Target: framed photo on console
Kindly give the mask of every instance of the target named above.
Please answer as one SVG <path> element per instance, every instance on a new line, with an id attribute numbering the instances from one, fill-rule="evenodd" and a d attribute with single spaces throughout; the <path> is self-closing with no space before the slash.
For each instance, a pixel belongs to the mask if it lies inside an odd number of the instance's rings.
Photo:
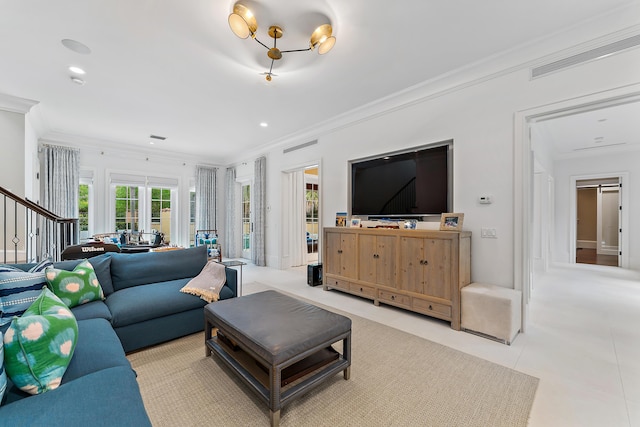
<path id="1" fill-rule="evenodd" d="M 463 223 L 464 217 L 464 213 L 441 213 L 440 231 L 461 231 Z"/>
<path id="2" fill-rule="evenodd" d="M 359 218 L 352 218 L 350 223 L 350 227 L 361 227 L 361 219 Z"/>

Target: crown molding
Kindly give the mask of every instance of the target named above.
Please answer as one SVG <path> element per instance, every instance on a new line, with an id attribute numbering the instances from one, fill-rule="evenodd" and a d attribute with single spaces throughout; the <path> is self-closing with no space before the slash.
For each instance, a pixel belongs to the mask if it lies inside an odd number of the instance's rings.
<path id="1" fill-rule="evenodd" d="M 48 132 L 46 136 L 39 139 L 39 143 L 64 145 L 95 153 L 122 158 L 140 158 L 141 160 L 150 161 L 171 165 L 193 166 L 198 165 L 205 165 L 209 166 L 220 167 L 219 159 L 208 158 L 201 156 L 192 155 L 160 149 L 146 149 L 137 147 L 126 143 L 103 139 L 94 138 L 54 131 Z"/>
<path id="2" fill-rule="evenodd" d="M 6 111 L 24 114 L 27 114 L 31 109 L 35 105 L 39 104 L 39 101 L 32 100 L 24 98 L 16 97 L 11 95 L 5 94 L 0 93 L 0 109 Z"/>

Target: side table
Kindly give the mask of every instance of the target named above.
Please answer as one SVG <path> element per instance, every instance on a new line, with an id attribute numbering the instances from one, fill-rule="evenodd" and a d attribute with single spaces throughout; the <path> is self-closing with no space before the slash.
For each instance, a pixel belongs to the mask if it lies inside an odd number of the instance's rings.
<path id="1" fill-rule="evenodd" d="M 241 261 L 235 260 L 231 260 L 227 261 L 214 261 L 225 266 L 226 267 L 239 267 L 239 274 L 238 291 L 238 295 L 236 296 L 242 296 L 242 266 L 246 265 L 246 263 Z"/>

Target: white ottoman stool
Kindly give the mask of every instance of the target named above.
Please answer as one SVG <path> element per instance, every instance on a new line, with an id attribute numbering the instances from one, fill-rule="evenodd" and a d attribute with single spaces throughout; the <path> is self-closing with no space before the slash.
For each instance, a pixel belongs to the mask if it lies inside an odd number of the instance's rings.
<path id="1" fill-rule="evenodd" d="M 521 328 L 521 291 L 488 284 L 472 283 L 461 289 L 461 328 L 465 330 L 494 338 L 510 345 Z"/>

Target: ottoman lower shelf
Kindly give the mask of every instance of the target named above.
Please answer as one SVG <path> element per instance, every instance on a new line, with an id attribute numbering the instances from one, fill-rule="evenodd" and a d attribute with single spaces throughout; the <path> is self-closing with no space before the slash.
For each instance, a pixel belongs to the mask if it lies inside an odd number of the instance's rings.
<path id="1" fill-rule="evenodd" d="M 216 337 L 206 340 L 206 346 L 213 352 L 218 355 L 225 364 L 239 375 L 242 380 L 246 383 L 261 397 L 268 403 L 270 398 L 268 367 L 264 371 L 264 366 L 254 359 L 247 353 L 241 350 L 234 351 Z M 340 354 L 336 352 L 337 357 L 333 358 L 312 371 L 298 378 L 293 379 L 285 385 L 286 376 L 282 375 L 281 385 L 283 384 L 280 400 L 282 404 L 320 383 L 326 378 L 342 371 L 349 367 L 350 362 L 344 359 Z"/>
<path id="2" fill-rule="evenodd" d="M 283 369 L 281 375 L 281 387 L 284 387 L 340 358 L 340 354 L 331 346 L 329 346 Z M 235 359 L 265 387 L 269 387 L 269 367 L 260 362 L 249 355 L 218 331 L 216 339 L 219 345 L 231 356 Z"/>

